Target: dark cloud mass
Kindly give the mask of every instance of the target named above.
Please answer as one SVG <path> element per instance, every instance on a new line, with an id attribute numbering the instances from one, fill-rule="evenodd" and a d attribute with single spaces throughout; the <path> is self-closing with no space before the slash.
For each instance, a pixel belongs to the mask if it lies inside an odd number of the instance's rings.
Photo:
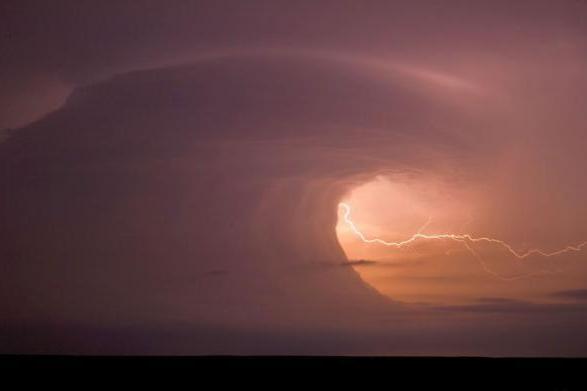
<path id="1" fill-rule="evenodd" d="M 561 299 L 570 300 L 583 301 L 587 300 L 587 289 L 577 289 L 573 290 L 567 290 L 554 292 L 552 295 L 553 297 Z"/>
<path id="2" fill-rule="evenodd" d="M 0 89 L 0 136 L 0 221 L 0 352 L 178 354 L 318 354 L 585 355 L 584 307 L 572 301 L 584 301 L 587 270 L 573 257 L 567 262 L 580 270 L 564 281 L 565 289 L 536 278 L 558 303 L 502 298 L 499 289 L 486 297 L 463 295 L 466 305 L 409 304 L 384 296 L 363 280 L 353 267 L 411 273 L 403 282 L 427 278 L 447 282 L 465 280 L 468 272 L 440 265 L 426 258 L 389 263 L 368 259 L 347 260 L 336 234 L 338 202 L 353 189 L 381 174 L 407 184 L 412 178 L 444 178 L 452 188 L 492 189 L 475 193 L 486 219 L 479 223 L 479 232 L 499 232 L 502 238 L 527 243 L 535 239 L 550 247 L 587 238 L 585 199 L 587 188 L 583 183 L 585 118 L 581 103 L 585 93 L 585 3 L 575 1 L 467 2 L 236 1 L 192 2 L 169 1 L 75 2 L 6 1 L 0 7 L 0 81 L 9 87 Z M 446 274 L 440 277 L 412 272 L 429 264 Z"/>

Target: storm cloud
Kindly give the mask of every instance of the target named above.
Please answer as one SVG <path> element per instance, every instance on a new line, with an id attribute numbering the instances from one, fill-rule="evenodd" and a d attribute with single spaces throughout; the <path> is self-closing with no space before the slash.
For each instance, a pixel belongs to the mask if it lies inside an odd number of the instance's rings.
<path id="1" fill-rule="evenodd" d="M 235 2 L 62 2 L 51 4 L 24 1 L 3 3 L 1 78 L 9 86 L 0 93 L 3 111 L 0 128 L 8 129 L 0 145 L 0 216 L 2 344 L 8 352 L 255 354 L 520 354 L 577 355 L 585 352 L 583 306 L 535 301 L 546 288 L 558 298 L 581 298 L 587 274 L 583 255 L 563 257 L 556 265 L 573 271 L 553 280 L 542 276 L 502 290 L 524 299 L 479 300 L 475 292 L 498 298 L 505 282 L 490 283 L 477 275 L 479 264 L 428 245 L 421 256 L 386 265 L 384 260 L 348 260 L 336 234 L 338 203 L 354 189 L 381 176 L 401 184 L 441 179 L 449 190 L 468 192 L 459 204 L 483 205 L 473 228 L 518 243 L 536 243 L 550 248 L 587 239 L 585 198 L 587 187 L 583 183 L 584 152 L 585 30 L 585 5 L 579 2 L 398 2 Z M 464 303 L 417 305 L 383 293 L 367 283 L 359 268 L 402 273 L 404 285 L 427 279 L 447 286 L 468 283 L 460 294 Z M 497 255 L 490 266 L 514 274 L 521 268 L 547 268 L 552 264 L 503 262 Z M 562 341 L 556 348 L 539 342 L 544 336 Z M 528 330 L 539 319 L 542 326 Z"/>

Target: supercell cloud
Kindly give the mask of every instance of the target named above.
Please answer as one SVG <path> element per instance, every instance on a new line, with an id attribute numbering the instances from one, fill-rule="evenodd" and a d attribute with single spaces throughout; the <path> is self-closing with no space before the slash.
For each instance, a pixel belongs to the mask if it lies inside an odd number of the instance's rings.
<path id="1" fill-rule="evenodd" d="M 116 6 L 93 2 L 8 2 L 2 6 L 1 81 L 10 87 L 0 91 L 2 140 L 0 150 L 1 222 L 0 339 L 2 352 L 208 354 L 214 353 L 528 355 L 585 355 L 583 294 L 587 285 L 586 251 L 543 259 L 513 260 L 494 248 L 477 248 L 490 269 L 506 276 L 530 274 L 527 279 L 496 279 L 468 252 L 452 244 L 426 242 L 400 253 L 362 244 L 340 226 L 339 201 L 353 202 L 355 221 L 371 234 L 399 240 L 421 230 L 496 236 L 522 251 L 536 247 L 549 251 L 587 240 L 584 115 L 586 76 L 585 4 L 576 1 L 468 2 L 262 2 L 122 2 Z"/>

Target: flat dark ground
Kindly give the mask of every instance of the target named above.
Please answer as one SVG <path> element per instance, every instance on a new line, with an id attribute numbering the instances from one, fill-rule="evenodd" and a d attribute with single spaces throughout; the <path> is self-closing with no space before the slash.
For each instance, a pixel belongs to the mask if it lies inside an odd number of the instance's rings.
<path id="1" fill-rule="evenodd" d="M 587 359 L 579 358 L 495 358 L 473 357 L 375 357 L 257 356 L 176 356 L 172 357 L 156 356 L 102 356 L 0 355 L 0 371 L 5 374 L 20 373 L 19 379 L 25 378 L 29 375 L 81 375 L 84 379 L 104 380 L 104 375 L 121 374 L 143 381 L 156 377 L 167 379 L 188 378 L 194 384 L 213 382 L 218 385 L 227 382 L 268 382 L 277 389 L 294 385 L 316 385 L 316 379 L 327 385 L 339 384 L 359 386 L 363 389 L 370 384 L 381 384 L 378 389 L 419 389 L 423 387 L 438 389 L 519 389 L 587 390 Z"/>

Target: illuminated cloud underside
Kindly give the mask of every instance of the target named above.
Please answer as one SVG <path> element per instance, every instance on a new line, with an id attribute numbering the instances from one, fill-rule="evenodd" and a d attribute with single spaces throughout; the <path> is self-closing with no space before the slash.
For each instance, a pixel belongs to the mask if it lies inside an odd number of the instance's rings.
<path id="1" fill-rule="evenodd" d="M 544 257 L 551 257 L 563 254 L 569 252 L 577 252 L 582 250 L 587 245 L 587 241 L 574 246 L 570 245 L 554 251 L 548 252 L 538 249 L 531 249 L 524 252 L 517 251 L 509 244 L 498 239 L 487 237 L 473 237 L 469 234 L 425 234 L 421 233 L 425 228 L 425 226 L 421 227 L 419 231 L 406 240 L 395 242 L 386 241 L 380 238 L 367 238 L 351 219 L 351 206 L 345 203 L 340 203 L 339 206 L 344 212 L 343 217 L 345 222 L 358 237 L 365 243 L 376 243 L 381 245 L 399 248 L 411 245 L 419 240 L 449 240 L 461 243 L 479 260 L 481 265 L 486 272 L 498 278 L 506 280 L 511 280 L 530 276 L 539 273 L 551 273 L 547 270 L 515 276 L 503 276 L 489 269 L 481 256 L 471 245 L 477 243 L 488 243 L 497 245 L 504 249 L 517 259 L 524 259 L 536 255 Z"/>

